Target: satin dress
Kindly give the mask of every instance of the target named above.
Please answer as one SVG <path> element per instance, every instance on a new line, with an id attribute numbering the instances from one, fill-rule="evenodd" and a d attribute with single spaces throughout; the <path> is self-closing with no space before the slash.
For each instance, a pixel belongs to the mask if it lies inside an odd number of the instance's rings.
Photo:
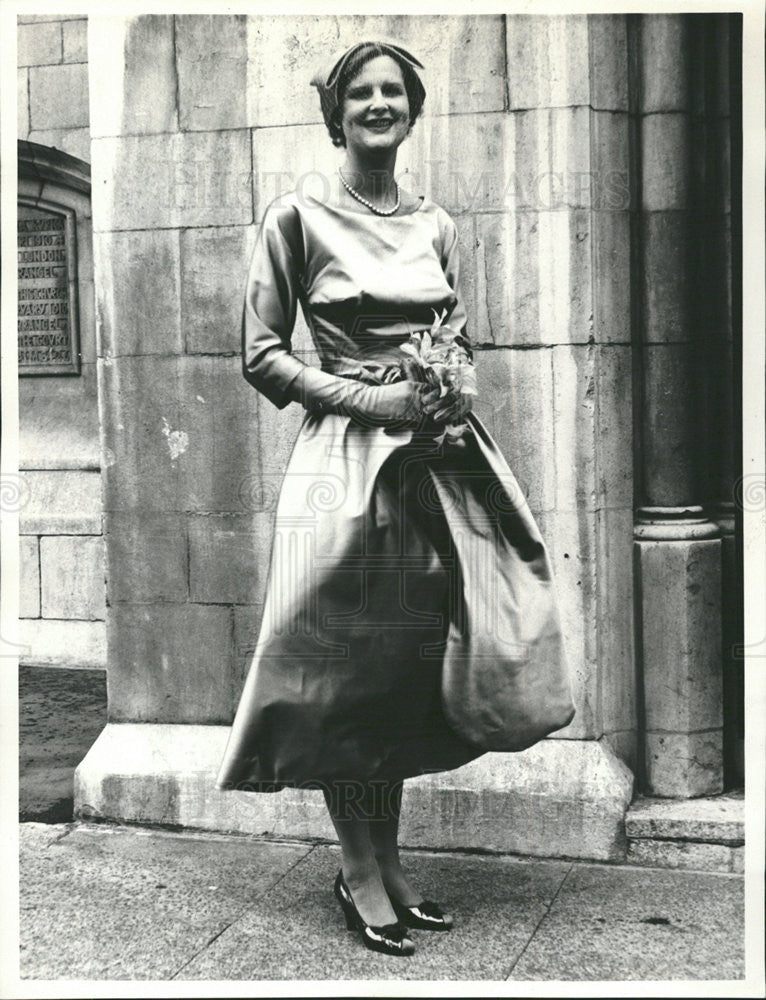
<path id="1" fill-rule="evenodd" d="M 320 788 L 334 781 L 379 782 L 457 768 L 485 752 L 459 736 L 446 720 L 440 694 L 443 659 L 450 632 L 488 620 L 493 607 L 509 607 L 524 590 L 551 601 L 549 554 L 501 452 L 477 415 L 469 414 L 469 430 L 457 443 L 439 442 L 410 428 L 370 427 L 338 414 L 306 412 L 289 461 L 279 497 L 262 625 L 216 783 L 218 788 L 273 792 L 284 787 Z M 457 228 L 445 210 L 425 197 L 411 213 L 385 217 L 341 207 L 292 193 L 271 204 L 264 215 L 249 273 L 243 320 L 243 372 L 248 381 L 280 409 L 290 401 L 290 386 L 305 364 L 291 353 L 291 336 L 300 302 L 324 371 L 378 385 L 387 367 L 402 360 L 401 344 L 414 332 L 430 328 L 436 313 L 447 310 L 449 327 L 469 336 L 460 290 Z M 524 509 L 501 538 L 488 528 L 497 499 Z M 492 655 L 492 631 L 487 629 L 483 655 Z M 497 601 L 497 586 L 506 588 L 508 600 Z"/>

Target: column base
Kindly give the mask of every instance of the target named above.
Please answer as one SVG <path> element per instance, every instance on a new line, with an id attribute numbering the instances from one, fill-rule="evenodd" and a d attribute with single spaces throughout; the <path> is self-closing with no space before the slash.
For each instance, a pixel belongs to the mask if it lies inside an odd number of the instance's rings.
<path id="1" fill-rule="evenodd" d="M 481 850 L 506 853 L 616 861 L 626 857 L 625 816 L 632 797 L 633 777 L 628 768 L 601 742 L 551 739 L 519 754 L 489 753 L 459 769 L 406 781 L 400 841 L 406 847 L 448 850 Z M 213 786 L 230 728 L 223 726 L 116 723 L 107 725 L 75 772 L 74 813 L 79 818 L 213 830 L 273 838 L 336 840 L 321 792 L 290 789 L 271 794 L 219 791 Z"/>

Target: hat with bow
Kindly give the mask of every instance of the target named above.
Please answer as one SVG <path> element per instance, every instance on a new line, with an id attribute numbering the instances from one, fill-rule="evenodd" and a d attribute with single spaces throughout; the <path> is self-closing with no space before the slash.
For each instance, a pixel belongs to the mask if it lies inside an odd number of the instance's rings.
<path id="1" fill-rule="evenodd" d="M 398 43 L 375 40 L 355 43 L 340 54 L 336 54 L 321 67 L 312 77 L 310 83 L 318 89 L 324 120 L 329 130 L 335 112 L 339 105 L 341 97 L 340 86 L 344 79 L 344 72 L 352 56 L 369 47 L 376 55 L 385 54 L 389 55 L 400 65 L 405 64 L 413 71 L 409 74 L 414 90 L 414 100 L 411 95 L 411 115 L 415 116 L 419 112 L 425 98 L 425 89 L 417 73 L 417 68 L 424 68 L 419 60 Z"/>

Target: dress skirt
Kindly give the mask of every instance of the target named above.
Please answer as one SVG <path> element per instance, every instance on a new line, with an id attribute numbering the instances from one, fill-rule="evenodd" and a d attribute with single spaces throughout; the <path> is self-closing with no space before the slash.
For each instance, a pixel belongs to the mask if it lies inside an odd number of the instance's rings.
<path id="1" fill-rule="evenodd" d="M 286 786 L 320 788 L 336 781 L 389 781 L 458 767 L 483 754 L 449 727 L 441 707 L 441 670 L 448 635 L 465 621 L 488 621 L 496 581 L 508 578 L 507 561 L 512 559 L 514 588 L 534 588 L 538 578 L 550 575 L 546 550 L 510 469 L 480 419 L 471 413 L 468 432 L 456 443 L 439 443 L 412 430 L 362 426 L 341 415 L 311 415 L 305 417 L 290 459 L 279 498 L 263 623 L 218 778 L 218 788 L 272 792 Z"/>

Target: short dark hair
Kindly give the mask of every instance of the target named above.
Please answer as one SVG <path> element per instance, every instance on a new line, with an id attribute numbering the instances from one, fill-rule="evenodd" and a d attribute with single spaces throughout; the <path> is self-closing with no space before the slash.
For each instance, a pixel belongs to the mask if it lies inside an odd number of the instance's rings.
<path id="1" fill-rule="evenodd" d="M 346 141 L 340 122 L 345 94 L 349 84 L 359 73 L 366 63 L 382 55 L 390 56 L 400 67 L 410 108 L 409 123 L 410 129 L 422 113 L 423 107 L 422 89 L 412 66 L 392 51 L 374 43 L 369 43 L 353 55 L 344 66 L 337 86 L 338 104 L 327 126 L 333 143 L 336 147 L 346 147 Z"/>

